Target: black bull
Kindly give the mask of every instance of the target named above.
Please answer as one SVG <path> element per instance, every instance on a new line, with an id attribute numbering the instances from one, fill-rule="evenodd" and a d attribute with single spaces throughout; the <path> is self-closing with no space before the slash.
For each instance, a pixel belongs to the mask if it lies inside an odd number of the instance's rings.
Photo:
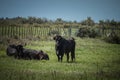
<path id="1" fill-rule="evenodd" d="M 19 58 L 26 59 L 33 59 L 44 60 L 42 59 L 47 60 L 49 60 L 49 58 L 48 54 L 43 52 L 42 50 L 40 51 L 30 49 L 26 49 L 22 47 L 24 46 L 20 45 L 15 46 L 17 45 L 9 45 L 7 48 L 6 52 L 8 56 L 15 56 L 13 57 L 17 58 L 21 59 Z"/>
<path id="2" fill-rule="evenodd" d="M 69 61 L 69 54 L 71 51 L 71 60 L 74 61 L 75 59 L 75 46 L 76 44 L 74 38 L 67 40 L 62 37 L 58 35 L 57 35 L 53 38 L 56 42 L 55 49 L 56 50 L 56 54 L 58 58 L 58 61 L 61 61 L 61 63 L 64 55 L 64 53 L 65 53 L 67 57 L 67 61 Z"/>

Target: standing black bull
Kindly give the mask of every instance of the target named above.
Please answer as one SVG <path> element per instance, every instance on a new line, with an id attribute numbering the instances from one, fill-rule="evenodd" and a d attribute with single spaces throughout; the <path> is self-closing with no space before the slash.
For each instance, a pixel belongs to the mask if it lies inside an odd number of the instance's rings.
<path id="1" fill-rule="evenodd" d="M 56 54 L 58 58 L 58 61 L 61 61 L 61 63 L 64 55 L 64 53 L 65 53 L 67 57 L 67 61 L 69 61 L 69 54 L 71 51 L 71 60 L 74 61 L 75 59 L 75 42 L 74 38 L 67 40 L 62 37 L 58 35 L 57 35 L 53 38 L 56 42 L 55 49 L 56 50 Z"/>

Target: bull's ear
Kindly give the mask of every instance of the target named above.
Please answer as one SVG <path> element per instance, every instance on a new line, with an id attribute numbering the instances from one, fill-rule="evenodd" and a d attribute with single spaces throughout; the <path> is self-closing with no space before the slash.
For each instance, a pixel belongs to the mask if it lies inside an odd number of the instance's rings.
<path id="1" fill-rule="evenodd" d="M 59 40 L 62 38 L 59 34 L 58 39 Z"/>
<path id="2" fill-rule="evenodd" d="M 56 40 L 56 36 L 55 37 L 54 35 L 53 40 Z"/>

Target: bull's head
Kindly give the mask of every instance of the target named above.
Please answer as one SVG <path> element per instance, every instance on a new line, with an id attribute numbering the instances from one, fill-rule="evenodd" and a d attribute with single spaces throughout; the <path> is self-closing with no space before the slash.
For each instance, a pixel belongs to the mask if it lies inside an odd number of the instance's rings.
<path id="1" fill-rule="evenodd" d="M 62 37 L 60 35 L 56 35 L 52 38 L 56 41 L 59 41 Z"/>

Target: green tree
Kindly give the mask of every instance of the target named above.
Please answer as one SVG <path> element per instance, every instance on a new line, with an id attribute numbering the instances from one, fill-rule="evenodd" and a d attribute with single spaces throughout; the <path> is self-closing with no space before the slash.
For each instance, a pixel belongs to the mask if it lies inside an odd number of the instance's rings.
<path id="1" fill-rule="evenodd" d="M 57 18 L 55 22 L 55 23 L 60 24 L 64 23 L 64 22 L 61 18 Z"/>
<path id="2" fill-rule="evenodd" d="M 91 19 L 91 17 L 86 17 L 88 18 L 80 23 L 83 25 L 94 26 L 95 24 L 94 20 Z"/>

